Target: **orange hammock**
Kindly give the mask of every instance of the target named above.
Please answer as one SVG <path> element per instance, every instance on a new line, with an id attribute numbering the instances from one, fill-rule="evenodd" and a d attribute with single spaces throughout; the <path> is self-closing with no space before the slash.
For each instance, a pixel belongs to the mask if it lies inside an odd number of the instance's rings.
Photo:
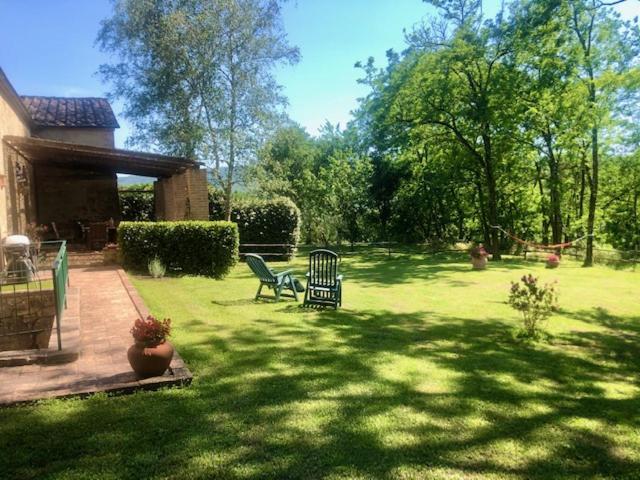
<path id="1" fill-rule="evenodd" d="M 498 230 L 502 232 L 512 239 L 521 244 L 531 247 L 539 249 L 547 249 L 554 250 L 559 249 L 566 248 L 588 237 L 593 236 L 593 234 L 588 234 L 574 240 L 567 242 L 556 244 L 539 244 L 532 242 L 528 242 L 524 240 L 519 238 L 503 229 L 502 227 L 498 226 L 492 226 L 490 227 Z"/>

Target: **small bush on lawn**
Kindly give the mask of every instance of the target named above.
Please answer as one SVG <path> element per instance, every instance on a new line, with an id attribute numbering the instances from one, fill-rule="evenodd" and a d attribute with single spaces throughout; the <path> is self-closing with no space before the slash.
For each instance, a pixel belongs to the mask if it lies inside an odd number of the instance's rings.
<path id="1" fill-rule="evenodd" d="M 163 278 L 166 272 L 166 268 L 159 258 L 155 257 L 148 263 L 148 270 L 151 277 L 156 278 Z"/>
<path id="2" fill-rule="evenodd" d="M 238 230 L 235 223 L 220 221 L 213 222 L 203 221 L 179 221 L 177 222 L 121 222 L 118 229 L 118 241 L 123 263 L 126 268 L 142 271 L 148 268 L 149 262 L 156 258 L 171 272 L 219 277 L 223 277 L 238 260 Z"/>
<path id="3" fill-rule="evenodd" d="M 552 313 L 557 307 L 557 294 L 553 284 L 540 285 L 537 278 L 530 274 L 522 277 L 520 282 L 512 282 L 509 297 L 509 304 L 515 309 L 521 312 L 523 318 L 524 328 L 522 332 L 522 336 L 533 338 L 538 338 L 541 331 L 541 324 L 550 317 Z"/>

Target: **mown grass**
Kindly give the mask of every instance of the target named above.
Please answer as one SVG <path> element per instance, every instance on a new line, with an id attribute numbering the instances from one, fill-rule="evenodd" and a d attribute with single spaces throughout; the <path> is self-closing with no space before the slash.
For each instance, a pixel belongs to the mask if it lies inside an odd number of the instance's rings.
<path id="1" fill-rule="evenodd" d="M 174 320 L 174 343 L 196 376 L 191 387 L 110 398 L 101 395 L 85 400 L 48 401 L 40 405 L 0 410 L 0 478 L 557 478 L 638 478 L 640 474 L 640 351 L 640 273 L 603 267 L 584 269 L 568 261 L 556 270 L 545 270 L 542 264 L 511 260 L 490 265 L 489 271 L 474 272 L 463 255 L 387 255 L 363 252 L 343 259 L 341 267 L 345 275 L 344 308 L 336 312 L 302 309 L 292 301 L 273 303 L 252 301 L 258 283 L 245 265 L 240 265 L 223 281 L 191 277 L 162 279 L 134 278 L 134 282 L 154 314 Z M 520 319 L 506 304 L 509 282 L 531 271 L 545 281 L 558 281 L 562 310 L 547 323 L 552 339 L 541 343 L 519 343 L 512 334 Z M 300 257 L 292 265 L 303 277 L 305 259 Z"/>

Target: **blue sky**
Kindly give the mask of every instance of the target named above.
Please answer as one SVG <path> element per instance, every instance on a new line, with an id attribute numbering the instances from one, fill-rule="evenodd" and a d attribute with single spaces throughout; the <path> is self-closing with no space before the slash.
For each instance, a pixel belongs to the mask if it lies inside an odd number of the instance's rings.
<path id="1" fill-rule="evenodd" d="M 284 12 L 285 27 L 291 43 L 300 47 L 302 59 L 296 66 L 280 68 L 276 73 L 289 99 L 288 114 L 312 133 L 327 120 L 344 125 L 356 103 L 356 98 L 366 92 L 356 81 L 360 73 L 353 67 L 354 63 L 371 55 L 383 61 L 387 48 L 403 49 L 403 29 L 419 21 L 429 7 L 420 0 L 298 0 L 287 3 Z M 100 21 L 110 14 L 110 1 L 104 0 L 0 0 L 0 64 L 20 95 L 103 96 L 108 89 L 95 74 L 97 67 L 108 59 L 94 44 Z M 116 138 L 117 145 L 122 147 L 129 131 L 126 122 L 119 116 L 121 125 Z M 116 115 L 122 105 L 115 104 Z"/>
<path id="2" fill-rule="evenodd" d="M 289 101 L 288 112 L 291 118 L 301 124 L 313 135 L 326 120 L 344 125 L 357 104 L 356 99 L 366 93 L 366 89 L 355 81 L 361 74 L 352 65 L 373 55 L 382 65 L 386 49 L 402 50 L 404 46 L 403 28 L 409 29 L 433 10 L 420 0 L 292 0 L 285 6 L 284 21 L 290 42 L 300 48 L 302 59 L 296 66 L 280 68 L 276 73 Z M 95 74 L 99 65 L 109 60 L 94 44 L 100 20 L 108 16 L 111 8 L 109 0 L 0 0 L 0 64 L 20 95 L 103 96 L 108 89 Z M 119 116 L 121 127 L 116 135 L 116 146 L 123 146 L 130 129 L 123 118 Z M 639 2 L 632 0 L 623 8 L 640 13 Z M 498 1 L 485 2 L 485 13 L 495 12 Z M 119 113 L 121 106 L 117 102 L 113 108 Z"/>

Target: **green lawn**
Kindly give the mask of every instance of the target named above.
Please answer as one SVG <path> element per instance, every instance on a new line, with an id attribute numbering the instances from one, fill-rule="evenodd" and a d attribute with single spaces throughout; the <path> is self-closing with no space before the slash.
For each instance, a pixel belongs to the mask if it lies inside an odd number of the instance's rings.
<path id="1" fill-rule="evenodd" d="M 158 279 L 133 279 L 154 314 L 174 320 L 173 341 L 196 377 L 190 388 L 109 398 L 101 395 L 85 400 L 50 401 L 34 406 L 0 410 L 0 478 L 453 478 L 640 478 L 640 272 L 599 267 L 584 269 L 568 261 L 556 270 L 545 270 L 542 264 L 511 260 L 491 265 L 488 271 L 472 271 L 464 255 L 386 255 L 369 253 L 344 258 L 344 307 L 338 311 L 306 311 L 290 300 L 277 304 L 251 301 L 258 284 L 244 264 L 237 267 L 223 282 L 194 277 Z M 513 332 L 520 319 L 505 303 L 510 282 L 531 271 L 546 281 L 558 280 L 561 311 L 548 322 L 550 342 L 530 344 L 514 341 Z M 305 259 L 299 258 L 292 265 L 303 277 Z"/>

